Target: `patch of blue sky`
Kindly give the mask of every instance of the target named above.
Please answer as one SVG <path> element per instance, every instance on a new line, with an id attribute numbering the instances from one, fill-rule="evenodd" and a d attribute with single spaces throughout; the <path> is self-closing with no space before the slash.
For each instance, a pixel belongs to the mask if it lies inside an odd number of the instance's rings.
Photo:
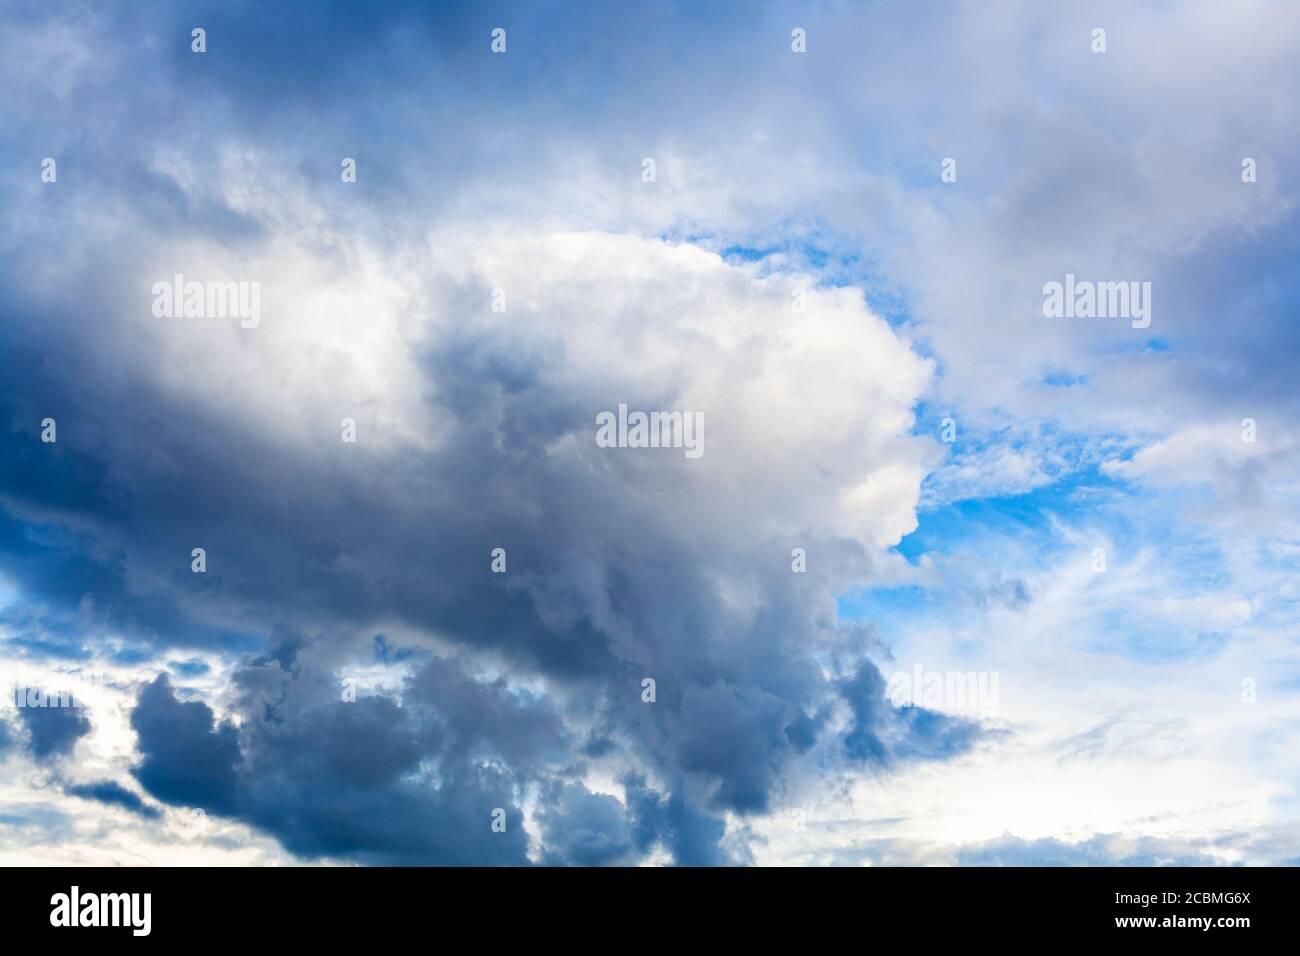
<path id="1" fill-rule="evenodd" d="M 1053 370 L 1044 375 L 1041 380 L 1043 384 L 1058 388 L 1070 388 L 1088 384 L 1088 376 L 1074 373 L 1064 370 Z"/>
<path id="2" fill-rule="evenodd" d="M 44 661 L 87 661 L 93 656 L 81 635 L 68 631 L 52 631 L 41 629 L 26 629 L 10 635 L 0 642 L 0 658 Z M 8 623 L 0 619 L 0 624 Z"/>
<path id="3" fill-rule="evenodd" d="M 392 665 L 425 658 L 429 655 L 423 649 L 396 645 L 386 636 L 382 634 L 376 634 L 372 641 L 372 652 L 374 661 L 381 664 Z"/>
<path id="4" fill-rule="evenodd" d="M 1150 575 L 1153 592 L 1176 601 L 1231 589 L 1235 582 L 1219 537 L 1180 520 L 1183 511 L 1199 497 L 1196 490 L 1159 494 L 1113 480 L 1091 467 L 1021 494 L 966 499 L 919 513 L 919 526 L 893 549 L 917 568 L 924 562 L 939 575 L 928 584 L 912 583 L 852 591 L 838 597 L 838 612 L 843 621 L 876 622 L 887 641 L 923 621 L 963 621 L 983 589 L 998 589 L 1072 560 L 1089 560 L 1092 546 L 1079 540 L 1080 529 L 1107 547 L 1107 574 Z M 1142 602 L 1108 607 L 1105 596 L 1090 619 L 1090 649 L 1145 661 L 1208 657 L 1218 653 L 1229 636 L 1220 628 L 1183 626 L 1150 613 Z"/>
<path id="5" fill-rule="evenodd" d="M 1228 640 L 1228 634 L 1221 629 L 1191 627 L 1148 615 L 1141 607 L 1118 606 L 1100 610 L 1089 618 L 1087 633 L 1092 635 L 1083 641 L 1082 648 L 1094 653 L 1109 654 L 1138 662 L 1158 664 L 1176 660 L 1191 661 L 1212 659 L 1220 653 Z"/>
<path id="6" fill-rule="evenodd" d="M 757 235 L 739 235 L 724 233 L 701 233 L 688 230 L 663 232 L 657 237 L 666 241 L 691 243 L 714 252 L 729 262 L 759 264 L 759 275 L 803 270 L 817 275 L 819 285 L 842 285 L 860 258 L 859 250 L 847 241 L 837 241 L 826 234 L 814 223 L 790 221 L 780 223 L 770 231 L 765 230 L 763 236 L 784 236 L 780 241 L 759 240 Z"/>
<path id="7" fill-rule="evenodd" d="M 913 562 L 925 553 L 941 552 L 961 542 L 992 535 L 1014 537 L 1023 544 L 1045 548 L 1056 536 L 1052 516 L 1070 508 L 1064 489 L 1059 485 L 1052 485 L 1019 495 L 967 499 L 918 515 L 918 528 L 904 537 L 895 550 Z"/>
<path id="8" fill-rule="evenodd" d="M 150 648 L 134 646 L 136 647 L 117 647 L 111 654 L 109 659 L 115 664 L 123 666 L 133 666 L 147 663 L 154 660 L 158 657 L 157 652 Z"/>
<path id="9" fill-rule="evenodd" d="M 876 260 L 864 251 L 862 244 L 847 237 L 838 237 L 814 224 L 784 223 L 770 234 L 787 237 L 779 242 L 759 242 L 754 236 L 733 236 L 688 232 L 666 232 L 657 237 L 667 241 L 687 242 L 715 252 L 728 262 L 757 265 L 759 275 L 794 272 L 806 272 L 815 278 L 817 287 L 855 287 L 861 289 L 870 310 L 896 328 L 910 322 L 911 314 L 908 297 L 902 287 L 888 278 Z M 920 343 L 913 342 L 913 348 L 926 357 L 930 357 Z"/>
<path id="10" fill-rule="evenodd" d="M 1172 355 L 1173 347 L 1169 339 L 1164 336 L 1153 336 L 1149 337 L 1118 337 L 1113 341 L 1104 345 L 1099 344 L 1095 346 L 1098 355 L 1147 354 Z"/>
<path id="11" fill-rule="evenodd" d="M 1189 489 L 1159 494 L 1109 477 L 1093 465 L 1063 475 L 1051 483 L 1021 493 L 964 499 L 918 513 L 918 527 L 893 549 L 914 563 L 924 554 L 943 551 L 958 544 L 994 537 L 1008 538 L 1035 550 L 1049 550 L 1054 542 L 1062 542 L 1061 525 L 1091 527 L 1120 543 L 1138 547 L 1154 544 L 1184 560 L 1223 559 L 1217 536 L 1182 524 L 1179 513 L 1188 506 L 1211 499 L 1208 490 Z M 1213 581 L 1198 579 L 1201 584 L 1210 585 Z"/>
<path id="12" fill-rule="evenodd" d="M 210 672 L 210 667 L 206 662 L 197 658 L 185 660 L 173 660 L 168 662 L 168 667 L 181 678 L 195 678 L 204 676 Z"/>
<path id="13" fill-rule="evenodd" d="M 837 612 L 840 619 L 846 621 L 897 621 L 920 618 L 946 602 L 946 596 L 939 590 L 910 584 L 852 591 L 837 598 Z"/>
<path id="14" fill-rule="evenodd" d="M 920 404 L 912 433 L 943 441 L 945 434 L 955 431 L 955 442 L 943 445 L 945 457 L 926 477 L 922 486 L 921 511 L 931 511 L 962 499 L 1014 497 L 1043 487 L 1056 486 L 1079 500 L 1096 500 L 1118 488 L 1117 482 L 1099 469 L 1105 462 L 1132 453 L 1131 441 L 1116 433 L 1084 434 L 1065 431 L 1053 422 L 1041 420 L 1019 422 L 996 430 L 970 431 L 965 428 L 961 419 L 942 405 Z"/>

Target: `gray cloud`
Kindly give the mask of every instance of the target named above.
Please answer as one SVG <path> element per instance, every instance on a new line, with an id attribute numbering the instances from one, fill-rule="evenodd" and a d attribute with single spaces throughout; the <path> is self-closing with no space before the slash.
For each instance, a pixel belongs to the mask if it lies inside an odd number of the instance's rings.
<path id="1" fill-rule="evenodd" d="M 137 735 L 142 762 L 132 773 L 147 791 L 162 801 L 198 808 L 214 813 L 231 813 L 236 807 L 236 770 L 240 756 L 235 727 L 228 723 L 216 725 L 210 708 L 201 701 L 182 702 L 176 699 L 166 674 L 159 677 L 143 689 L 131 718 L 131 725 Z"/>
<path id="2" fill-rule="evenodd" d="M 29 749 L 36 758 L 54 757 L 69 754 L 78 740 L 90 731 L 91 725 L 81 708 L 69 706 L 48 706 L 36 707 L 29 706 L 18 709 L 20 721 L 29 734 Z"/>
<path id="3" fill-rule="evenodd" d="M 148 805 L 136 794 L 114 781 L 106 780 L 87 784 L 66 786 L 64 791 L 70 795 L 95 801 L 103 804 L 120 807 L 147 819 L 159 819 L 162 813 L 156 808 Z"/>
<path id="4" fill-rule="evenodd" d="M 1220 861 L 1193 843 L 1145 837 L 1137 840 L 1126 840 L 1114 835 L 1098 835 L 1083 841 L 1072 843 L 1051 838 L 1027 840 L 1009 835 L 960 849 L 957 854 L 956 864 L 966 866 L 1114 866 L 1137 867 L 1174 866 L 1217 866 Z"/>

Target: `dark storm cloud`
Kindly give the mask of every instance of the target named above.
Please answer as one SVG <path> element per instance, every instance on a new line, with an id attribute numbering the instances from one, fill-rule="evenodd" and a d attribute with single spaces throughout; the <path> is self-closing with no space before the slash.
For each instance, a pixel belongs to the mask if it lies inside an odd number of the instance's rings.
<path id="1" fill-rule="evenodd" d="M 19 718 L 29 735 L 29 746 L 33 755 L 39 758 L 65 755 L 71 751 L 79 739 L 91 730 L 91 724 L 81 708 L 73 706 L 26 706 L 18 709 Z"/>
<path id="2" fill-rule="evenodd" d="M 185 614 L 169 594 L 136 594 L 127 583 L 128 576 L 119 554 L 101 552 L 92 536 L 52 524 L 26 523 L 0 510 L 0 572 L 18 585 L 26 600 L 22 606 L 0 608 L 0 618 L 14 633 L 6 640 L 22 657 L 84 659 L 87 655 L 83 637 L 88 616 L 98 625 L 118 628 L 146 643 L 127 652 L 136 662 L 152 656 L 149 644 L 173 642 L 174 635 L 187 634 L 187 643 L 232 647 L 249 646 L 248 636 L 197 621 Z M 93 514 L 97 508 L 93 499 L 81 501 L 76 510 Z M 34 466 L 28 473 L 40 475 L 42 469 Z"/>
<path id="3" fill-rule="evenodd" d="M 624 781 L 629 812 L 633 820 L 635 843 L 644 852 L 657 845 L 663 846 L 677 863 L 684 866 L 717 866 L 746 861 L 735 861 L 719 847 L 725 831 L 725 822 L 692 806 L 683 795 L 680 787 L 665 796 L 646 786 L 643 778 L 634 775 Z"/>
<path id="4" fill-rule="evenodd" d="M 136 794 L 114 781 L 101 781 L 89 784 L 67 786 L 64 791 L 70 795 L 99 802 L 108 805 L 121 807 L 148 819 L 156 819 L 161 817 L 161 813 L 157 808 L 149 806 Z"/>
<path id="5" fill-rule="evenodd" d="M 399 706 L 390 698 L 361 696 L 354 702 L 342 702 L 336 689 L 316 695 L 287 674 L 276 700 L 267 703 L 264 717 L 242 727 L 246 759 L 238 777 L 243 817 L 278 837 L 289 850 L 307 857 L 334 856 L 374 863 L 403 864 L 489 865 L 525 862 L 526 843 L 517 791 L 534 768 L 527 762 L 469 759 L 476 748 L 469 729 L 456 725 L 456 713 L 433 712 L 416 703 Z M 492 832 L 492 813 L 505 810 L 506 832 Z M 513 749 L 493 741 L 484 753 Z"/>
<path id="6" fill-rule="evenodd" d="M 466 865 L 524 863 L 527 846 L 519 803 L 524 785 L 548 778 L 567 753 L 558 719 L 546 700 L 529 700 L 508 693 L 500 682 L 471 680 L 445 661 L 433 661 L 413 676 L 399 701 L 379 695 L 343 701 L 338 681 L 329 675 L 268 658 L 247 665 L 236 677 L 245 719 L 237 731 L 227 723 L 218 728 L 205 703 L 179 703 L 162 675 L 143 691 L 133 717 L 145 762 L 135 776 L 157 799 L 200 807 L 210 814 L 237 816 L 275 835 L 289 850 L 305 857 L 342 857 L 370 863 Z M 505 832 L 492 831 L 493 811 L 504 810 Z"/>
<path id="7" fill-rule="evenodd" d="M 131 724 L 137 735 L 142 762 L 133 772 L 140 784 L 156 798 L 165 802 L 202 809 L 210 813 L 234 813 L 236 797 L 236 771 L 240 756 L 235 728 L 227 723 L 217 726 L 211 709 L 201 701 L 181 702 L 175 698 L 167 675 L 160 675 L 143 689 L 132 715 Z"/>
<path id="8" fill-rule="evenodd" d="M 245 820 L 276 836 L 289 850 L 305 857 L 342 857 L 370 863 L 463 865 L 526 862 L 520 798 L 530 785 L 540 789 L 538 821 L 545 841 L 543 863 L 589 865 L 632 862 L 658 845 L 682 865 L 717 865 L 739 861 L 722 845 L 725 821 L 693 804 L 680 785 L 657 791 L 639 774 L 625 779 L 627 805 L 571 781 L 573 745 L 550 701 L 509 690 L 501 681 L 470 678 L 451 661 L 432 660 L 411 675 L 399 698 L 377 695 L 344 701 L 337 677 L 301 664 L 265 658 L 244 667 L 236 676 L 243 722 L 217 727 L 206 704 L 177 702 L 164 676 L 145 688 L 133 717 L 145 762 L 135 775 L 155 798 Z M 713 740 L 753 748 L 742 731 L 725 723 L 713 730 Z M 742 758 L 714 758 L 711 775 L 726 775 Z M 505 810 L 506 833 L 491 831 L 492 812 Z M 736 719 L 716 701 L 710 718 Z M 725 806 L 734 798 L 724 783 L 716 800 Z"/>
<path id="9" fill-rule="evenodd" d="M 632 828 L 623 805 L 615 798 L 606 794 L 592 793 L 580 784 L 571 784 L 557 788 L 559 792 L 548 793 L 539 817 L 546 836 L 547 853 L 541 862 L 548 864 L 587 866 L 619 865 L 633 863 L 636 859 Z"/>
<path id="10" fill-rule="evenodd" d="M 892 707 L 886 697 L 886 683 L 878 668 L 866 662 L 852 676 L 839 684 L 840 693 L 851 709 L 854 719 L 842 739 L 845 751 L 852 760 L 888 767 L 897 759 L 947 759 L 969 751 L 986 732 L 978 723 L 918 706 Z"/>

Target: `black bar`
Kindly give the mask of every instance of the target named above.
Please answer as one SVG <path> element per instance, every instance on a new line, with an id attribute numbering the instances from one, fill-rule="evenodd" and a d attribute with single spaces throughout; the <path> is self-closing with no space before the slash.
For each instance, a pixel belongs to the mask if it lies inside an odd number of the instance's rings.
<path id="1" fill-rule="evenodd" d="M 428 948 L 461 946 L 462 933 L 485 944 L 513 938 L 544 946 L 561 940 L 604 947 L 659 943 L 676 948 L 712 941 L 774 943 L 777 929 L 823 936 L 847 933 L 865 949 L 892 939 L 914 952 L 944 941 L 984 946 L 1007 942 L 1129 941 L 1135 945 L 1228 947 L 1294 937 L 1295 869 L 1193 868 L 1147 869 L 725 869 L 428 869 L 326 868 L 7 869 L 0 872 L 4 885 L 1 933 L 6 942 L 74 940 L 92 945 L 107 940 L 214 945 L 259 942 L 337 946 L 409 938 Z M 148 935 L 134 935 L 143 923 L 143 895 L 136 910 L 120 898 L 113 903 L 122 913 L 119 927 L 52 926 L 61 893 L 70 900 L 73 885 L 84 910 L 88 894 L 150 894 Z M 1118 924 L 1133 919 L 1154 921 L 1147 925 Z"/>

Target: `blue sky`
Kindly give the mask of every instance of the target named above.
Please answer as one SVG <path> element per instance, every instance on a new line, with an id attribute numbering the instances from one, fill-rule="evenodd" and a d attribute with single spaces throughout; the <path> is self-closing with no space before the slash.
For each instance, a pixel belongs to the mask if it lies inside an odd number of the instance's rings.
<path id="1" fill-rule="evenodd" d="M 1122 4 L 550 4 L 39 4 L 17 0 L 0 17 L 0 653 L 0 762 L 0 860 L 95 863 L 615 864 L 1269 864 L 1298 860 L 1300 470 L 1296 152 L 1300 9 L 1277 2 Z M 622 406 L 703 416 L 704 453 L 596 446 L 596 415 Z M 1044 286 L 1069 274 L 1086 281 L 1151 283 L 1151 323 L 1044 315 Z M 179 274 L 198 283 L 257 283 L 260 314 L 165 314 L 153 288 Z M 60 688 L 85 692 L 80 707 L 28 706 Z"/>

